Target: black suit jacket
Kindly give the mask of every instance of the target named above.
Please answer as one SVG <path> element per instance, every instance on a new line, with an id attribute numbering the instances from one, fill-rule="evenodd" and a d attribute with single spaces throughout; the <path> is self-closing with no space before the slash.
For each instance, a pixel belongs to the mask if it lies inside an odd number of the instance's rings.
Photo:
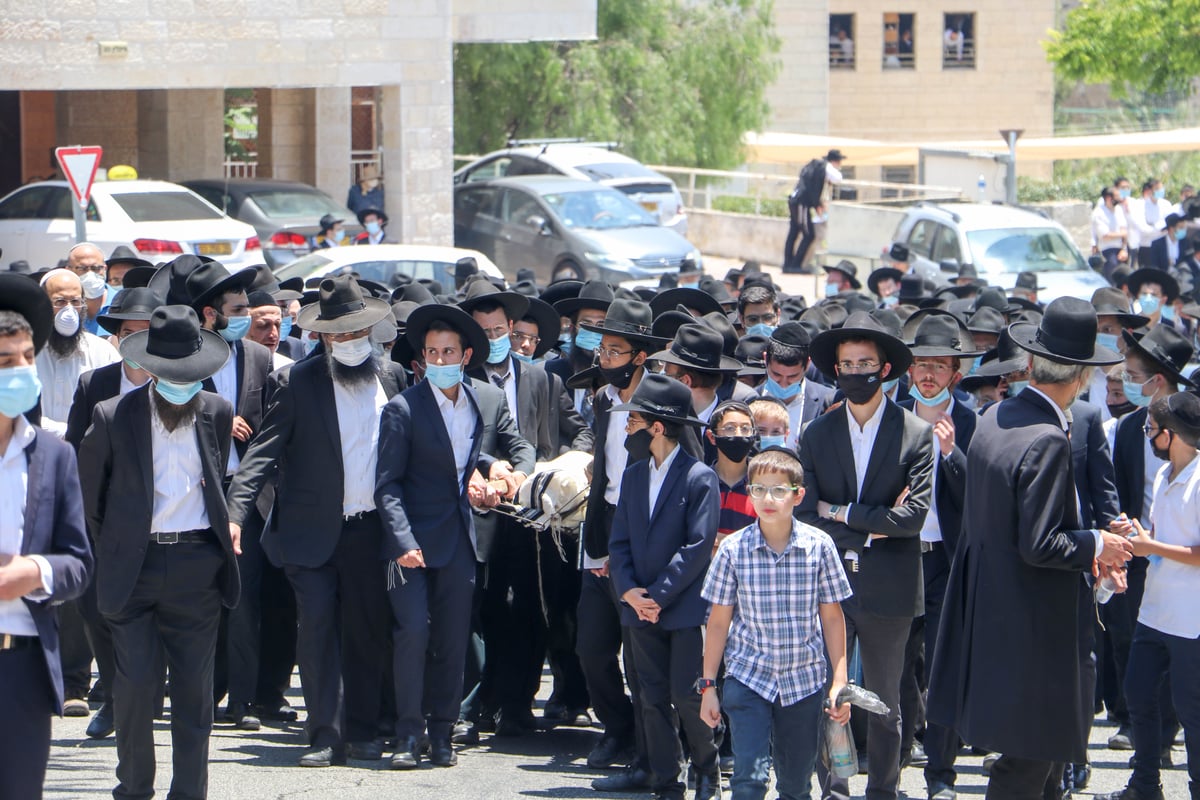
<path id="1" fill-rule="evenodd" d="M 1145 265 L 1167 272 L 1176 264 L 1170 259 L 1167 247 L 1167 236 L 1162 236 L 1152 242 L 1150 246 L 1150 265 Z"/>
<path id="2" fill-rule="evenodd" d="M 937 477 L 934 501 L 939 526 L 947 554 L 951 557 L 957 547 L 960 538 L 966 483 L 966 455 L 976 427 L 977 415 L 956 400 L 950 414 L 955 430 L 955 445 L 949 456 L 942 456 L 939 447 L 935 444 L 934 453 L 937 464 Z M 916 402 L 911 396 L 897 404 L 913 413 Z"/>
<path id="3" fill-rule="evenodd" d="M 242 339 L 230 345 L 237 360 L 237 396 L 234 405 L 235 415 L 242 417 L 250 427 L 253 435 L 258 433 L 262 426 L 265 404 L 265 394 L 268 376 L 272 370 L 271 350 L 253 341 Z M 246 454 L 250 441 L 233 440 L 240 460 Z M 203 389 L 215 393 L 217 389 L 211 377 L 203 381 Z"/>
<path id="4" fill-rule="evenodd" d="M 228 492 L 230 517 L 234 523 L 243 524 L 261 492 L 274 480 L 277 500 L 270 527 L 264 532 L 263 548 L 277 554 L 281 563 L 307 567 L 322 566 L 331 558 L 342 530 L 344 478 L 339 427 L 333 383 L 324 358 L 309 358 L 277 372 L 270 404 L 261 427 L 242 460 Z M 387 396 L 394 396 L 404 384 L 400 366 L 386 361 L 379 380 Z"/>
<path id="5" fill-rule="evenodd" d="M 860 497 L 849 431 L 848 403 L 811 421 L 799 441 L 799 457 L 804 473 L 806 492 L 794 515 L 800 520 L 828 532 L 841 552 L 857 551 L 860 565 L 854 588 L 861 608 L 867 613 L 892 617 L 914 617 L 925 613 L 919 533 L 930 505 L 934 450 L 930 425 L 884 398 L 883 415 L 869 460 Z M 821 517 L 817 512 L 818 500 L 840 505 L 852 504 L 845 524 Z M 907 486 L 909 494 L 903 505 L 895 508 L 895 502 Z M 866 545 L 871 532 L 885 535 Z"/>
<path id="6" fill-rule="evenodd" d="M 1145 471 L 1145 436 L 1143 430 L 1148 417 L 1148 408 L 1140 408 L 1125 415 L 1118 420 L 1114 441 L 1113 454 L 1114 474 L 1120 509 L 1124 510 L 1130 518 L 1137 518 L 1145 523 L 1149 510 L 1144 507 Z"/>
<path id="7" fill-rule="evenodd" d="M 1114 465 L 1102 422 L 1100 409 L 1091 403 L 1077 400 L 1071 407 L 1073 420 L 1070 437 L 1075 481 L 1079 499 L 1083 525 L 1092 528 L 1107 529 L 1109 523 L 1120 515 L 1120 504 L 1115 484 Z"/>
<path id="8" fill-rule="evenodd" d="M 515 381 L 517 406 L 515 422 L 522 437 L 534 446 L 537 460 L 551 460 L 567 450 L 574 449 L 590 452 L 592 444 L 592 433 L 575 410 L 558 377 L 547 372 L 542 366 L 525 364 L 510 358 L 510 379 Z M 489 375 L 483 367 L 469 371 L 469 375 L 475 383 L 491 383 Z M 567 443 L 559 450 L 562 442 Z"/>
<path id="9" fill-rule="evenodd" d="M 79 452 L 80 474 L 88 526 L 97 547 L 98 563 L 96 582 L 98 607 L 102 613 L 113 614 L 123 610 L 138 579 L 149 543 L 153 513 L 154 483 L 150 397 L 150 383 L 121 397 L 113 397 L 95 406 L 92 425 L 81 443 Z M 239 574 L 230 536 L 228 514 L 222 487 L 230 447 L 233 410 L 229 403 L 217 395 L 202 391 L 194 426 L 202 469 L 202 491 L 208 521 L 227 558 L 219 579 L 224 605 L 234 607 L 239 597 Z"/>
<path id="10" fill-rule="evenodd" d="M 277 347 L 277 351 L 293 361 L 298 361 L 305 357 L 303 348 L 303 344 L 299 338 L 289 336 L 281 339 Z"/>
<path id="11" fill-rule="evenodd" d="M 77 450 L 92 420 L 93 411 L 96 405 L 103 401 L 119 395 L 124 361 L 121 361 L 83 373 L 79 379 L 68 416 L 66 431 L 63 438 Z"/>

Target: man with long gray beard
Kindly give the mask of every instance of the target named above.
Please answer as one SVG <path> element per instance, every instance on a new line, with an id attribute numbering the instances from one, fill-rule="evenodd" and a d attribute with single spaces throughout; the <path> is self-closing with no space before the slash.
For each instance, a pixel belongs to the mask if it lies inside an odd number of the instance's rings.
<path id="1" fill-rule="evenodd" d="M 237 532 L 254 510 L 257 496 L 275 478 L 277 506 L 264 539 L 271 538 L 296 595 L 299 634 L 297 653 L 306 708 L 309 748 L 299 761 L 302 766 L 324 767 L 350 759 L 378 760 L 383 753 L 376 741 L 390 620 L 385 589 L 384 538 L 391 535 L 381 524 L 374 496 L 379 417 L 385 402 L 406 386 L 402 369 L 390 361 L 383 365 L 372 353 L 370 328 L 392 314 L 387 303 L 364 295 L 355 278 L 347 275 L 321 281 L 318 302 L 301 310 L 298 325 L 321 336 L 326 355 L 301 360 L 290 367 L 289 379 L 277 388 L 260 430 L 246 452 L 228 493 L 232 527 Z"/>

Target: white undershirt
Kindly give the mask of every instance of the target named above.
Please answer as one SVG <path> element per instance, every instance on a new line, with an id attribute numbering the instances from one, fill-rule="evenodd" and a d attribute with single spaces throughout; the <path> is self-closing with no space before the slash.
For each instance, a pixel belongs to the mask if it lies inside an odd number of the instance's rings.
<path id="1" fill-rule="evenodd" d="M 237 368 L 236 345 L 229 347 L 229 354 L 225 363 L 212 377 L 213 383 L 217 394 L 228 401 L 234 407 L 236 415 L 238 406 Z M 236 440 L 231 440 L 229 459 L 225 475 L 230 475 L 235 472 L 240 462 L 236 447 Z"/>
<path id="2" fill-rule="evenodd" d="M 672 450 L 663 461 L 661 466 L 656 466 L 653 456 L 649 459 L 649 483 L 648 487 L 649 511 L 652 515 L 655 508 L 669 469 L 680 449 L 677 442 Z"/>
<path id="3" fill-rule="evenodd" d="M 473 441 L 473 434 L 475 426 L 475 417 L 464 388 L 460 383 L 456 400 L 452 401 L 443 391 L 431 385 L 435 399 L 452 446 L 457 474 L 458 486 L 463 487 Z"/>
<path id="4" fill-rule="evenodd" d="M 343 514 L 348 516 L 375 509 L 374 491 L 381 410 L 388 400 L 378 378 L 370 382 L 348 387 L 335 379 L 333 385 L 341 449 L 343 473 Z"/>
<path id="5" fill-rule="evenodd" d="M 164 427 L 151 399 L 151 433 L 154 497 L 150 533 L 166 533 L 202 530 L 210 527 L 203 495 L 203 472 L 194 421 L 179 425 L 174 431 L 168 432 Z"/>
<path id="6" fill-rule="evenodd" d="M 26 503 L 28 488 L 28 466 L 25 451 L 36 439 L 36 430 L 22 415 L 15 419 L 14 429 L 6 450 L 0 456 L 0 554 L 20 554 L 23 546 Z M 31 613 L 22 598 L 0 601 L 0 633 L 21 636 L 37 636 L 37 630 Z M 49 562 L 40 555 L 31 555 L 41 570 L 42 589 L 24 596 L 30 600 L 41 601 L 49 598 L 53 587 L 53 575 Z"/>

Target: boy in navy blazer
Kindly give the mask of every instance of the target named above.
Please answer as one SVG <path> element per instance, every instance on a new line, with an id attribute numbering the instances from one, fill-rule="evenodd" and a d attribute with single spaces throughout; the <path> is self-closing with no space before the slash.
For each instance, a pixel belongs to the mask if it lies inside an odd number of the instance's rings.
<path id="1" fill-rule="evenodd" d="M 694 688 L 701 671 L 706 603 L 700 595 L 718 529 L 720 498 L 716 474 L 678 446 L 685 425 L 704 425 L 691 414 L 691 392 L 683 383 L 661 374 L 647 374 L 628 403 L 613 409 L 629 411 L 626 446 L 630 465 L 623 474 L 620 499 L 615 509 L 609 545 L 611 579 L 622 602 L 622 623 L 631 630 L 631 647 L 641 695 L 647 754 L 656 799 L 681 800 L 684 796 L 679 726 L 684 729 L 697 778 L 695 798 L 705 800 L 721 796 L 717 747 L 713 731 L 699 717 L 701 694 Z"/>

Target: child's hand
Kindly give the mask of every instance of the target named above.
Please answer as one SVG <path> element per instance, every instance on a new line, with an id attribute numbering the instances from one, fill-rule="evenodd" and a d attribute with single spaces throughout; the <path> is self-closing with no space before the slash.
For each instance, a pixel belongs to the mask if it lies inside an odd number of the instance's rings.
<path id="1" fill-rule="evenodd" d="M 849 722 L 851 713 L 851 707 L 848 702 L 844 702 L 838 705 L 838 696 L 846 684 L 834 682 L 831 686 L 829 692 L 829 708 L 825 709 L 825 713 L 836 722 L 843 725 Z"/>
<path id="2" fill-rule="evenodd" d="M 705 691 L 702 696 L 700 711 L 700 717 L 706 724 L 715 729 L 721 723 L 720 704 L 716 689 L 714 688 Z"/>

